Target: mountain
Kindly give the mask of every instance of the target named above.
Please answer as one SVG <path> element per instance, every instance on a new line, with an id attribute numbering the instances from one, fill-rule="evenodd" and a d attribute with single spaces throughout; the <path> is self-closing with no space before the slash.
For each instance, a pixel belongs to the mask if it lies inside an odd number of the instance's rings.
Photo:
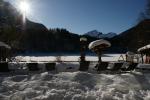
<path id="1" fill-rule="evenodd" d="M 22 20 L 22 15 L 10 4 L 6 2 L 1 2 L 0 5 L 0 41 L 2 41 L 10 45 L 14 50 L 14 51 L 25 52 L 49 52 L 53 51 L 57 52 L 66 51 L 74 51 L 78 50 L 79 52 L 79 36 L 75 34 L 73 34 L 64 29 L 53 29 L 49 30 L 42 24 L 31 21 L 30 20 L 26 18 L 26 22 L 24 24 Z M 60 44 L 61 42 L 61 46 Z"/>
<path id="2" fill-rule="evenodd" d="M 31 21 L 27 18 L 26 19 L 26 23 L 23 23 L 22 16 L 23 15 L 14 8 L 11 4 L 2 0 L 0 0 L 0 41 L 4 42 L 10 45 L 13 49 L 13 51 L 24 52 L 47 52 L 79 52 L 80 50 L 80 37 L 82 37 L 82 35 L 80 36 L 77 34 L 72 33 L 68 31 L 65 29 L 56 28 L 54 29 L 48 29 L 42 24 Z M 88 41 L 87 42 L 89 43 L 97 38 L 87 37 Z"/>
<path id="3" fill-rule="evenodd" d="M 112 45 L 109 49 L 108 47 L 108 52 L 112 52 L 121 53 L 129 51 L 137 52 L 137 49 L 148 44 L 150 44 L 150 19 L 145 19 L 129 29 L 121 33 L 119 33 L 119 35 L 114 34 L 116 33 L 101 34 L 103 33 L 99 32 L 96 30 L 85 33 L 85 35 L 98 38 L 103 38 L 108 39 L 111 43 Z"/>
<path id="4" fill-rule="evenodd" d="M 75 34 L 70 32 L 65 29 L 55 28 L 57 29 L 48 29 L 42 24 L 31 21 L 28 19 L 26 19 L 26 23 L 22 23 L 22 14 L 21 14 L 10 4 L 6 2 L 0 1 L 0 41 L 4 42 L 10 45 L 13 49 L 25 52 L 79 52 L 80 50 L 80 37 L 87 37 L 87 44 L 88 44 L 92 41 L 96 40 L 98 38 L 104 38 L 110 41 L 113 47 L 109 48 L 108 47 L 108 52 L 120 52 L 120 53 L 128 51 L 132 51 L 136 52 L 138 50 L 137 49 L 150 43 L 150 19 L 143 20 L 133 27 L 117 35 L 114 33 L 102 34 L 102 33 L 95 30 L 88 32 L 83 35 L 81 35 Z"/>
<path id="5" fill-rule="evenodd" d="M 100 38 L 109 38 L 109 39 L 114 37 L 118 35 L 117 34 L 112 32 L 109 33 L 100 35 Z"/>
<path id="6" fill-rule="evenodd" d="M 105 34 L 101 33 L 103 32 L 99 32 L 96 30 L 92 30 L 94 31 L 90 31 L 84 34 L 85 35 L 86 35 L 97 38 L 108 38 L 109 39 L 114 37 L 118 34 L 112 32 Z"/>
<path id="7" fill-rule="evenodd" d="M 138 24 L 131 28 L 126 31 L 123 32 L 111 39 L 112 44 L 113 48 L 113 50 L 118 51 L 132 51 L 136 52 L 138 48 L 139 48 L 148 44 L 150 44 L 150 19 L 146 19 L 142 21 L 138 23 Z"/>
<path id="8" fill-rule="evenodd" d="M 92 37 L 99 38 L 102 34 L 103 33 L 96 31 L 98 30 L 93 30 L 91 31 L 90 31 L 84 34 L 85 35 L 91 36 Z"/>
<path id="9" fill-rule="evenodd" d="M 22 14 L 15 9 L 11 4 L 7 2 L 1 1 L 0 4 L 0 41 L 2 41 L 10 45 L 11 47 L 19 49 L 27 50 L 33 48 L 31 49 L 35 49 L 39 50 L 39 47 L 37 45 L 41 46 L 40 48 L 46 49 L 44 47 L 45 43 L 44 40 L 46 40 L 48 38 L 47 35 L 49 32 L 47 28 L 43 25 L 39 23 L 36 23 L 31 21 L 26 18 L 26 22 L 24 24 L 22 18 L 23 18 Z"/>

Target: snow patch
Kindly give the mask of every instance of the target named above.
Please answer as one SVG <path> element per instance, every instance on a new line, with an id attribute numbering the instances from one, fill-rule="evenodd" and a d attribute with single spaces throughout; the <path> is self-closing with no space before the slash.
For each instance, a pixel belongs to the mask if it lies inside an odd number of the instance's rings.
<path id="1" fill-rule="evenodd" d="M 84 72 L 63 72 L 55 74 L 49 72 L 46 72 L 38 74 L 22 75 L 16 75 L 12 76 L 10 75 L 6 75 L 0 76 L 0 100 L 53 100 L 104 100 L 141 100 L 139 99 L 149 100 L 150 98 L 150 88 L 149 84 L 150 82 L 149 73 L 136 72 L 119 74 L 95 74 Z"/>

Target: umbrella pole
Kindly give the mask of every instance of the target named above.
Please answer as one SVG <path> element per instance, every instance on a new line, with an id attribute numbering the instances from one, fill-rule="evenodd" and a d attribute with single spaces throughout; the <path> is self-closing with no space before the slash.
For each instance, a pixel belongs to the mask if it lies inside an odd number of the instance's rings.
<path id="1" fill-rule="evenodd" d="M 100 65 L 102 61 L 101 56 L 101 51 L 99 51 L 98 54 L 98 62 Z"/>
<path id="2" fill-rule="evenodd" d="M 98 57 L 98 61 L 97 68 L 98 72 L 100 70 L 101 62 L 102 62 L 101 57 L 101 51 L 98 51 L 97 53 Z"/>

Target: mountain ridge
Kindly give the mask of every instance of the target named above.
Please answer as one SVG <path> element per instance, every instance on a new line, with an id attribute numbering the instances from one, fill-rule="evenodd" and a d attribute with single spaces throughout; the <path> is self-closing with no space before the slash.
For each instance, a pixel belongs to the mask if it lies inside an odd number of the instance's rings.
<path id="1" fill-rule="evenodd" d="M 84 34 L 85 35 L 86 35 L 97 38 L 108 38 L 109 39 L 114 37 L 118 35 L 117 34 L 112 32 L 106 33 L 108 34 L 103 34 L 103 33 L 96 30 L 91 30 L 93 31 L 90 31 Z"/>
<path id="2" fill-rule="evenodd" d="M 109 53 L 112 52 L 122 53 L 130 50 L 136 52 L 138 48 L 139 48 L 150 43 L 150 19 L 149 19 L 142 21 L 133 27 L 123 32 L 118 35 L 114 36 L 111 39 L 110 37 L 113 33 L 104 34 L 96 30 L 90 31 L 95 34 L 96 37 L 92 37 L 86 34 L 80 35 L 70 32 L 65 29 L 55 28 L 57 29 L 48 29 L 42 24 L 35 22 L 33 22 L 28 19 L 26 19 L 26 28 L 24 25 L 22 21 L 22 15 L 10 4 L 6 2 L 0 2 L 0 41 L 2 41 L 8 44 L 13 48 L 15 49 L 19 49 L 19 51 L 28 52 L 79 52 L 80 50 L 80 37 L 87 37 L 87 45 L 91 42 L 98 39 L 103 38 L 111 42 L 112 45 L 113 46 L 107 49 Z M 97 36 L 99 37 L 101 38 L 97 38 Z M 104 35 L 106 36 L 101 36 Z"/>
<path id="3" fill-rule="evenodd" d="M 123 50 L 128 51 L 132 51 L 137 52 L 137 49 L 148 44 L 150 44 L 150 19 L 146 19 L 140 22 L 136 25 L 125 31 L 121 33 L 117 36 L 111 39 L 112 44 L 119 47 L 122 47 Z"/>

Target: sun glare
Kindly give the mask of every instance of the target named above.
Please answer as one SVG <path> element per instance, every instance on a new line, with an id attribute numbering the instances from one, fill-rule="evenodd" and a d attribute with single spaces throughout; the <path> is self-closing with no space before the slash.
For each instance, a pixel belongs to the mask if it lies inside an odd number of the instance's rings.
<path id="1" fill-rule="evenodd" d="M 23 2 L 20 2 L 19 8 L 22 13 L 25 14 L 29 13 L 29 3 L 25 1 L 21 1 Z"/>

